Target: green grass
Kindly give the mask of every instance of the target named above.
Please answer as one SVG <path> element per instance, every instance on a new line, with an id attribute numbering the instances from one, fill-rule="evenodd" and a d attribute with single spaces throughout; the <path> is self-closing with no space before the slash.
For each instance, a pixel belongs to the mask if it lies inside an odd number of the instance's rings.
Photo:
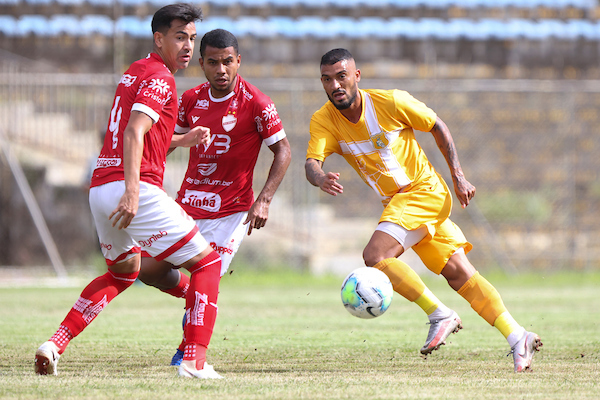
<path id="1" fill-rule="evenodd" d="M 37 347 L 52 335 L 80 293 L 81 288 L 26 288 L 0 289 L 0 398 L 110 399 L 119 398 L 146 399 L 426 399 L 589 399 L 600 397 L 600 341 L 598 333 L 600 275 L 566 274 L 550 276 L 532 275 L 510 278 L 492 274 L 487 277 L 499 290 L 513 316 L 527 328 L 541 335 L 545 347 L 534 358 L 533 373 L 515 374 L 505 339 L 472 311 L 467 303 L 441 280 L 429 275 L 426 282 L 442 301 L 459 312 L 465 328 L 437 352 L 425 359 L 417 354 L 427 334 L 426 318 L 417 306 L 396 295 L 387 314 L 375 320 L 359 320 L 343 310 L 339 297 L 340 278 L 317 278 L 294 273 L 276 274 L 237 272 L 223 279 L 219 301 L 219 316 L 209 352 L 209 362 L 226 378 L 219 381 L 202 381 L 177 378 L 175 368 L 167 366 L 179 340 L 183 302 L 149 287 L 135 285 L 113 301 L 85 332 L 74 340 L 60 360 L 58 376 L 36 376 L 33 372 L 33 356 Z"/>

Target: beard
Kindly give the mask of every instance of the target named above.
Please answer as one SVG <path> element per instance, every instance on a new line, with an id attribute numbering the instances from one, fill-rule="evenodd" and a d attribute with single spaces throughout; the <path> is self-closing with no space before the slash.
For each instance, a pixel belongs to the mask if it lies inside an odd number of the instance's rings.
<path id="1" fill-rule="evenodd" d="M 328 94 L 328 97 L 332 104 L 339 110 L 344 110 L 350 108 L 354 102 L 357 96 L 357 91 L 354 91 L 356 92 L 350 94 L 347 100 L 337 103 L 334 101 L 333 97 Z"/>

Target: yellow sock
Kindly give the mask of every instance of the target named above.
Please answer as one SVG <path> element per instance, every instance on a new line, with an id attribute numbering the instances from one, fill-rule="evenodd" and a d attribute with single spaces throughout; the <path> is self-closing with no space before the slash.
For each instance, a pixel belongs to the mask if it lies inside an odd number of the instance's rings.
<path id="1" fill-rule="evenodd" d="M 385 273 L 389 278 L 395 291 L 410 301 L 417 304 L 429 315 L 437 309 L 440 302 L 437 298 L 425 285 L 416 272 L 401 260 L 394 258 L 388 258 L 377 263 L 374 267 Z"/>
<path id="2" fill-rule="evenodd" d="M 423 293 L 420 297 L 415 300 L 415 303 L 421 307 L 429 317 L 432 313 L 439 307 L 440 303 L 439 299 L 426 287 Z"/>
<path id="3" fill-rule="evenodd" d="M 508 310 L 497 317 L 493 325 L 502 333 L 504 337 L 508 339 L 509 335 L 514 332 L 519 331 L 519 332 L 523 329 L 516 321 L 511 315 Z"/>
<path id="4" fill-rule="evenodd" d="M 493 327 L 498 317 L 507 311 L 499 294 L 495 288 L 483 277 L 477 271 L 457 292 L 468 301 L 473 309 Z"/>

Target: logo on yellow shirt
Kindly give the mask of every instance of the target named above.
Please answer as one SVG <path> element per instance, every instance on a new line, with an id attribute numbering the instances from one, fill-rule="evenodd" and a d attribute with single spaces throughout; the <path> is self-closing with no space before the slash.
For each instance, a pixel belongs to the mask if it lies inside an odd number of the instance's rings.
<path id="1" fill-rule="evenodd" d="M 382 149 L 386 148 L 389 144 L 389 141 L 386 136 L 386 132 L 381 132 L 370 136 L 370 139 L 373 145 L 376 149 Z"/>

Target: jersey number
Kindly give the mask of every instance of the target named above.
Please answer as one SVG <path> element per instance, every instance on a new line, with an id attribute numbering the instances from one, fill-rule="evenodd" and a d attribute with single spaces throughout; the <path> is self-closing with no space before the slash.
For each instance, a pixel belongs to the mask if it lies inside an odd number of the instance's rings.
<path id="1" fill-rule="evenodd" d="M 118 130 L 122 113 L 122 109 L 119 105 L 120 97 L 122 96 L 116 96 L 115 103 L 110 115 L 109 130 L 112 134 L 112 148 L 116 150 L 118 143 Z"/>

